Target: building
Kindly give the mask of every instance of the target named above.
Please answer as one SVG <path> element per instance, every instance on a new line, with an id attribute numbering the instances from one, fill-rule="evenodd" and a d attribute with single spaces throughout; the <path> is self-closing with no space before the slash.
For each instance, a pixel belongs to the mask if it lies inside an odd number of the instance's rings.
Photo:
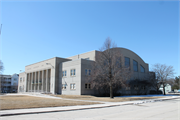
<path id="1" fill-rule="evenodd" d="M 95 50 L 89 52 L 73 56 L 68 58 L 64 58 L 56 57 L 39 62 L 25 66 L 25 72 L 19 74 L 19 92 L 37 92 L 48 93 L 57 94 L 78 95 L 83 95 L 88 94 L 93 95 L 95 91 L 91 89 L 91 88 L 90 84 L 86 83 L 85 78 L 90 72 L 91 70 L 91 64 L 96 61 L 97 54 L 101 51 L 97 51 Z M 136 79 L 142 79 L 146 78 L 149 73 L 149 68 L 148 64 L 143 61 L 137 54 L 130 50 L 123 48 L 114 48 L 120 50 L 123 55 L 124 55 L 126 64 L 128 64 L 132 71 L 134 71 L 133 78 Z"/>
<path id="2" fill-rule="evenodd" d="M 19 75 L 18 74 L 14 74 L 12 75 L 0 75 L 1 83 L 1 93 L 16 93 L 18 88 L 18 83 Z"/>
<path id="3" fill-rule="evenodd" d="M 165 94 L 166 94 L 171 91 L 172 91 L 171 86 L 170 84 L 166 84 L 165 89 Z M 162 93 L 164 93 L 163 89 L 163 85 L 161 85 L 159 89 L 160 91 L 161 89 Z"/>

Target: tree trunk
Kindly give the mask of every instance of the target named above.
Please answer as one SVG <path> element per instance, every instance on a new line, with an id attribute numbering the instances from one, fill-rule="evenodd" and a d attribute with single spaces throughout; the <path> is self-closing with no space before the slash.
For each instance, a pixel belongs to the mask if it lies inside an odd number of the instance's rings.
<path id="1" fill-rule="evenodd" d="M 109 67 L 109 72 L 110 84 L 110 98 L 114 99 L 112 98 L 114 98 L 113 95 L 112 82 L 112 78 L 111 67 Z"/>
<path id="2" fill-rule="evenodd" d="M 114 98 L 113 94 L 112 83 L 110 81 L 111 86 L 110 84 L 110 98 Z"/>
<path id="3" fill-rule="evenodd" d="M 165 87 L 163 83 L 163 91 L 164 95 L 166 95 L 165 91 Z"/>

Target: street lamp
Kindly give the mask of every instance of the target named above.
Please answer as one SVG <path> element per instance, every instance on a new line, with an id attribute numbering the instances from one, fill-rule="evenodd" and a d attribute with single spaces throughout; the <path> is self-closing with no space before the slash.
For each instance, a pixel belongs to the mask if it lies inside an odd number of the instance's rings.
<path id="1" fill-rule="evenodd" d="M 51 65 L 53 69 L 55 67 L 50 64 L 52 63 L 46 63 L 46 65 Z"/>

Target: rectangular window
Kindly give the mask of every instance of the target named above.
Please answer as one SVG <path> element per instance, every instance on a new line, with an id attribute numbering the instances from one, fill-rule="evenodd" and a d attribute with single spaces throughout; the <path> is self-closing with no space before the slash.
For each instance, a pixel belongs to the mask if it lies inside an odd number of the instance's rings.
<path id="1" fill-rule="evenodd" d="M 85 69 L 85 75 L 91 75 L 91 70 L 89 69 Z"/>
<path id="2" fill-rule="evenodd" d="M 85 75 L 88 75 L 88 69 L 85 69 Z"/>
<path id="3" fill-rule="evenodd" d="M 138 85 L 134 85 L 134 89 L 137 90 L 138 90 Z"/>
<path id="4" fill-rule="evenodd" d="M 75 77 L 76 70 L 74 68 L 74 74 L 73 74 Z"/>
<path id="5" fill-rule="evenodd" d="M 126 90 L 130 90 L 130 87 L 128 86 L 127 85 Z"/>
<path id="6" fill-rule="evenodd" d="M 138 72 L 138 61 L 137 63 L 134 59 L 133 62 L 133 70 L 136 72 Z"/>
<path id="7" fill-rule="evenodd" d="M 71 76 L 75 76 L 76 74 L 76 69 L 71 69 Z"/>
<path id="8" fill-rule="evenodd" d="M 62 89 L 66 89 L 67 84 L 66 86 L 66 84 L 62 84 Z"/>
<path id="9" fill-rule="evenodd" d="M 87 89 L 87 85 L 89 84 L 85 84 L 85 88 Z"/>
<path id="10" fill-rule="evenodd" d="M 85 85 L 85 89 L 91 89 L 91 84 L 87 83 Z"/>
<path id="11" fill-rule="evenodd" d="M 141 64 L 140 66 L 141 72 L 144 73 L 145 73 L 145 69 Z"/>
<path id="12" fill-rule="evenodd" d="M 73 84 L 70 84 L 70 89 L 76 89 L 76 87 L 75 83 L 71 83 Z"/>
<path id="13" fill-rule="evenodd" d="M 63 73 L 63 77 L 67 76 L 66 75 L 66 70 L 64 70 Z"/>
<path id="14" fill-rule="evenodd" d="M 125 58 L 125 67 L 130 67 L 130 58 L 126 57 Z"/>
<path id="15" fill-rule="evenodd" d="M 91 84 L 90 85 L 89 83 L 88 88 L 91 89 Z"/>
<path id="16" fill-rule="evenodd" d="M 91 70 L 89 70 L 89 75 L 91 75 Z"/>

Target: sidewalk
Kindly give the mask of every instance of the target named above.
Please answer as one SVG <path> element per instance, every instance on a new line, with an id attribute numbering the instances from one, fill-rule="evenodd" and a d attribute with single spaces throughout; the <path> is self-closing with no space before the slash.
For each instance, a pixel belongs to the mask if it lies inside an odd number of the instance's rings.
<path id="1" fill-rule="evenodd" d="M 140 104 L 152 102 L 164 101 L 167 100 L 176 99 L 180 98 L 180 96 L 168 96 L 170 97 L 162 98 L 154 99 L 142 100 L 134 101 L 118 102 L 107 102 L 97 101 L 105 104 L 84 105 L 72 106 L 58 107 L 54 107 L 40 108 L 36 108 L 22 109 L 6 110 L 4 110 L 0 111 L 0 116 L 7 116 L 14 115 L 29 114 L 44 113 L 49 112 L 53 112 L 70 111 L 75 110 L 92 109 L 108 107 L 118 106 L 125 105 L 129 105 Z M 30 96 L 46 97 L 50 98 L 51 96 L 51 98 L 62 99 L 62 98 L 46 95 L 32 95 Z M 88 101 L 86 100 L 76 100 L 79 101 Z M 28 95 L 30 94 L 25 94 Z M 24 93 L 23 95 L 25 95 Z"/>

